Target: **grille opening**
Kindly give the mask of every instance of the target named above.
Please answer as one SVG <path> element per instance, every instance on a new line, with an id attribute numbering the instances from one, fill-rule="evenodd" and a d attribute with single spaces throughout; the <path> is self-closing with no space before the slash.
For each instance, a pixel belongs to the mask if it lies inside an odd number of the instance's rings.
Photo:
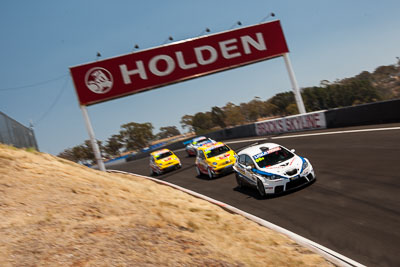
<path id="1" fill-rule="evenodd" d="M 283 192 L 284 188 L 284 186 L 282 185 L 281 186 L 277 186 L 275 187 L 275 191 L 273 192 L 278 193 L 279 193 Z"/>
<path id="2" fill-rule="evenodd" d="M 307 183 L 308 182 L 306 178 L 304 177 L 299 177 L 298 179 L 291 181 L 286 184 L 286 190 L 289 190 L 300 186 Z"/>
<path id="3" fill-rule="evenodd" d="M 297 173 L 297 169 L 292 169 L 294 170 L 290 170 L 285 173 L 288 175 L 295 175 Z"/>

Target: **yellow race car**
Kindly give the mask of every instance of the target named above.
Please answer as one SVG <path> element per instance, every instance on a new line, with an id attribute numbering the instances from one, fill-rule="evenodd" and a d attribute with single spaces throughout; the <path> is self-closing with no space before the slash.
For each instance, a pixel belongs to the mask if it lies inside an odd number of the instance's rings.
<path id="1" fill-rule="evenodd" d="M 195 164 L 196 164 L 196 170 L 198 177 L 205 173 L 211 179 L 220 175 L 233 171 L 233 166 L 236 161 L 237 156 L 235 152 L 225 144 L 220 142 L 213 143 L 207 144 L 198 148 L 198 151 Z"/>
<path id="2" fill-rule="evenodd" d="M 156 175 L 154 174 L 160 175 L 168 171 L 175 169 L 181 168 L 181 163 L 179 159 L 173 152 L 168 149 L 161 149 L 150 154 L 150 164 L 149 162 L 150 170 L 150 174 L 152 175 Z"/>

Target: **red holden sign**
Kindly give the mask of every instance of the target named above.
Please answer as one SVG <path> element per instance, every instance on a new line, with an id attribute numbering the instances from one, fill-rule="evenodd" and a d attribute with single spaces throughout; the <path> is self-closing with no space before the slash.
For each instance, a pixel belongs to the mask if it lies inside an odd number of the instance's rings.
<path id="1" fill-rule="evenodd" d="M 283 55 L 288 49 L 279 20 L 267 23 L 260 24 L 179 42 L 108 59 L 69 68 L 71 73 L 79 100 L 81 105 L 89 105 L 132 94 L 158 87 L 229 69 Z"/>

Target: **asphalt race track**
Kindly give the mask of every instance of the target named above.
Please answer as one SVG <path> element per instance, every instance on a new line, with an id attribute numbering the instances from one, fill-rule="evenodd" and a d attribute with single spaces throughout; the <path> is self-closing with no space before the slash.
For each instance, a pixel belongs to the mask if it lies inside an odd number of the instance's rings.
<path id="1" fill-rule="evenodd" d="M 314 167 L 317 177 L 316 182 L 299 190 L 272 198 L 260 199 L 255 190 L 245 189 L 240 190 L 236 188 L 236 182 L 233 173 L 210 181 L 207 177 L 197 178 L 194 166 L 194 157 L 187 157 L 185 150 L 175 151 L 182 162 L 182 168 L 157 177 L 161 179 L 197 192 L 231 205 L 278 225 L 329 248 L 362 264 L 369 266 L 400 266 L 400 129 L 375 131 L 369 131 L 324 135 L 300 136 L 293 138 L 285 138 L 288 136 L 362 129 L 400 127 L 400 123 L 326 130 L 282 135 L 269 141 L 296 149 L 296 153 L 309 159 Z M 120 164 L 111 168 L 143 175 L 149 175 L 148 158 Z M 230 140 L 226 142 L 232 149 L 237 150 L 256 141 L 249 140 Z"/>

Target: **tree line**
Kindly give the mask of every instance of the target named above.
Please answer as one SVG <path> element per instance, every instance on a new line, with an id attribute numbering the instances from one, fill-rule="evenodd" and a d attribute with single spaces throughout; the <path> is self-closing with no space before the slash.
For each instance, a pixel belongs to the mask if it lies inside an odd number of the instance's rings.
<path id="1" fill-rule="evenodd" d="M 323 79 L 318 86 L 303 88 L 301 93 L 307 112 L 355 105 L 396 98 L 400 97 L 400 62 L 394 65 L 380 66 L 373 72 L 364 71 L 353 77 L 331 82 Z M 293 92 L 289 91 L 277 94 L 266 100 L 257 97 L 246 103 L 235 104 L 231 102 L 222 107 L 214 106 L 209 111 L 197 113 L 193 115 L 183 115 L 180 121 L 182 128 L 189 132 L 194 132 L 199 135 L 216 130 L 254 122 L 258 120 L 297 114 L 298 111 Z M 161 127 L 159 134 L 153 135 L 154 126 L 150 123 L 141 123 L 132 122 L 122 125 L 119 133 L 111 136 L 104 142 L 98 141 L 102 153 L 107 157 L 119 156 L 124 151 L 137 151 L 148 146 L 150 142 L 181 134 L 176 126 Z M 82 144 L 65 150 L 58 155 L 76 162 L 89 163 L 94 162 L 94 156 L 88 139 Z"/>
<path id="2" fill-rule="evenodd" d="M 123 152 L 132 151 L 138 151 L 150 145 L 150 142 L 182 134 L 180 133 L 176 126 L 171 126 L 161 127 L 159 133 L 154 135 L 153 132 L 154 127 L 150 122 L 142 123 L 131 122 L 121 125 L 119 134 L 114 134 L 104 142 L 97 140 L 100 149 L 104 158 L 112 158 L 121 156 Z M 78 163 L 87 164 L 93 164 L 95 161 L 95 157 L 89 140 L 85 140 L 84 143 L 65 150 L 58 154 L 58 156 Z"/>

